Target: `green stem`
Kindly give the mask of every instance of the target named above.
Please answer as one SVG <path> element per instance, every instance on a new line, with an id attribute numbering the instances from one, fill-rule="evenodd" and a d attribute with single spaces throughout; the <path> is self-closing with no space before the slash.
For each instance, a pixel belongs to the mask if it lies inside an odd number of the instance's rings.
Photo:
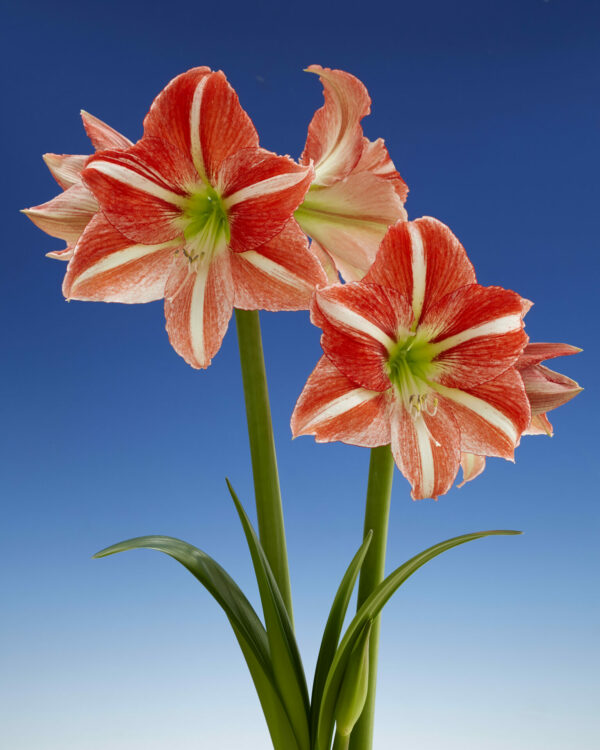
<path id="1" fill-rule="evenodd" d="M 248 311 L 236 309 L 235 313 L 247 418 L 260 540 L 291 619 L 292 615 L 292 604 L 281 496 L 270 409 L 258 311 Z"/>
<path id="2" fill-rule="evenodd" d="M 331 750 L 348 750 L 349 746 L 350 738 L 351 735 L 347 735 L 345 736 L 340 734 L 336 731 L 334 742 Z"/>
<path id="3" fill-rule="evenodd" d="M 358 609 L 384 577 L 385 561 L 390 503 L 393 476 L 394 462 L 390 447 L 386 445 L 371 450 L 365 514 L 364 531 L 365 536 L 372 529 L 373 535 L 360 575 L 357 604 Z M 372 750 L 377 670 L 378 647 L 380 624 L 380 615 L 373 622 L 370 639 L 369 660 L 369 678 L 367 699 L 361 717 L 353 729 L 349 746 L 350 750 Z"/>

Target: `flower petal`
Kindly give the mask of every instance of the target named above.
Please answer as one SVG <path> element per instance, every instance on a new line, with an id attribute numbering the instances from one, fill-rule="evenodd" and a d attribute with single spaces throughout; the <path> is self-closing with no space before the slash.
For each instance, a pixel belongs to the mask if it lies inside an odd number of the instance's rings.
<path id="1" fill-rule="evenodd" d="M 67 245 L 64 249 L 60 250 L 51 251 L 46 253 L 46 257 L 65 261 L 69 261 L 72 257 L 74 252 L 75 247 L 74 243 L 70 245 Z"/>
<path id="2" fill-rule="evenodd" d="M 63 293 L 67 299 L 129 303 L 143 303 L 163 298 L 166 283 L 178 243 L 173 241 L 154 245 L 134 244 L 111 225 L 103 214 L 98 213 L 91 221 L 79 241 L 68 267 L 63 286 Z"/>
<path id="3" fill-rule="evenodd" d="M 320 244 L 334 259 L 338 269 L 346 280 L 357 280 L 362 278 L 373 262 L 381 242 L 389 226 L 407 217 L 401 201 L 390 182 L 367 172 L 354 174 L 330 187 L 311 189 L 295 215 L 296 219 L 306 233 Z"/>
<path id="4" fill-rule="evenodd" d="M 315 165 L 315 182 L 320 185 L 331 185 L 347 176 L 357 164 L 363 151 L 363 132 L 359 121 L 370 112 L 370 98 L 364 85 L 355 76 L 340 70 L 334 70 L 311 64 L 306 71 L 318 74 L 324 88 L 324 105 L 316 111 L 309 126 L 306 144 L 301 157 L 301 164 L 308 164 L 312 161 Z"/>
<path id="5" fill-rule="evenodd" d="M 194 368 L 207 368 L 220 347 L 232 314 L 234 297 L 234 292 L 230 264 L 230 252 L 223 246 L 215 249 L 215 253 L 211 260 L 194 268 L 184 256 L 178 256 L 168 280 L 165 295 L 165 312 L 169 337 L 172 347 Z"/>
<path id="6" fill-rule="evenodd" d="M 311 321 L 323 330 L 321 341 L 324 352 L 340 371 L 359 385 L 370 390 L 384 391 L 390 388 L 390 382 L 385 367 L 390 350 L 394 347 L 398 333 L 402 331 L 408 333 L 413 318 L 407 299 L 394 290 L 373 284 L 356 282 L 343 285 L 334 285 L 316 291 L 311 308 Z"/>
<path id="7" fill-rule="evenodd" d="M 218 168 L 224 159 L 242 149 L 258 147 L 258 135 L 250 118 L 240 105 L 238 97 L 222 72 L 212 72 L 208 67 L 198 67 L 181 74 L 171 81 L 155 99 L 144 121 L 144 135 L 166 140 L 190 158 L 199 174 L 214 184 Z"/>
<path id="8" fill-rule="evenodd" d="M 405 203 L 408 195 L 408 187 L 396 169 L 392 161 L 383 139 L 379 138 L 374 141 L 370 141 L 365 137 L 363 140 L 363 151 L 360 160 L 353 169 L 353 173 L 368 172 L 391 182 L 402 203 Z"/>
<path id="9" fill-rule="evenodd" d="M 419 320 L 437 299 L 465 285 L 474 283 L 476 279 L 473 267 L 462 245 L 448 227 L 432 217 L 424 217 L 410 222 L 400 222 L 391 227 L 383 240 L 378 255 L 364 280 L 397 289 L 411 300 L 415 320 Z"/>
<path id="10" fill-rule="evenodd" d="M 292 218 L 277 237 L 256 249 L 242 253 L 232 253 L 231 258 L 233 280 L 235 289 L 235 307 L 248 310 L 261 309 L 274 311 L 283 310 L 300 310 L 309 308 L 311 297 L 316 287 L 327 285 L 327 279 L 323 270 L 316 257 L 309 251 L 307 238 L 297 224 Z"/>
<path id="11" fill-rule="evenodd" d="M 298 400 L 291 418 L 291 425 L 293 436 L 306 435 L 314 435 L 317 442 L 341 441 L 349 444 L 367 447 L 374 447 L 390 443 L 389 394 L 365 389 L 358 386 L 342 374 L 326 357 L 322 357 L 309 378 Z"/>
<path id="12" fill-rule="evenodd" d="M 51 153 L 43 154 L 43 159 L 52 175 L 64 190 L 81 181 L 81 172 L 85 166 L 89 156 L 85 155 L 60 155 Z"/>
<path id="13" fill-rule="evenodd" d="M 525 435 L 546 435 L 552 438 L 553 434 L 553 427 L 545 414 L 532 415 L 531 423 L 523 433 Z"/>
<path id="14" fill-rule="evenodd" d="M 463 486 L 468 482 L 471 481 L 481 474 L 485 470 L 486 460 L 485 456 L 481 456 L 469 453 L 461 453 L 461 466 L 463 473 L 463 478 L 461 483 L 456 486 L 459 488 Z"/>
<path id="15" fill-rule="evenodd" d="M 135 242 L 154 244 L 171 240 L 182 233 L 175 221 L 180 215 L 189 186 L 198 179 L 193 166 L 183 154 L 168 143 L 155 138 L 145 138 L 126 151 L 104 151 L 92 157 L 82 175 L 85 184 L 93 191 L 109 221 L 122 233 Z"/>
<path id="16" fill-rule="evenodd" d="M 391 421 L 391 446 L 395 461 L 401 471 L 412 485 L 412 499 L 436 498 L 449 490 L 457 474 L 460 463 L 460 432 L 453 414 L 445 405 L 440 403 L 434 417 L 423 411 L 413 418 L 403 404 L 398 403 Z"/>
<path id="17" fill-rule="evenodd" d="M 22 211 L 40 229 L 50 235 L 65 240 L 68 244 L 75 243 L 92 217 L 98 210 L 98 205 L 92 193 L 82 184 L 75 184 L 48 202 Z"/>
<path id="18" fill-rule="evenodd" d="M 335 263 L 331 255 L 314 240 L 311 240 L 309 249 L 315 256 L 323 269 L 329 284 L 340 283 L 340 278 L 336 268 Z"/>
<path id="19" fill-rule="evenodd" d="M 81 115 L 86 133 L 90 139 L 96 151 L 108 149 L 119 150 L 126 149 L 134 144 L 130 140 L 102 121 L 82 109 Z"/>
<path id="20" fill-rule="evenodd" d="M 553 358 L 575 354 L 582 351 L 580 348 L 566 344 L 560 343 L 547 343 L 536 342 L 532 343 L 528 343 L 518 361 L 516 367 L 520 369 L 535 365 L 545 360 Z"/>
<path id="21" fill-rule="evenodd" d="M 530 422 L 530 411 L 522 380 L 515 368 L 510 368 L 497 378 L 477 386 L 466 389 L 452 388 L 437 384 L 431 384 L 433 388 L 449 406 L 455 417 L 460 428 L 460 443 L 462 451 L 484 455 L 501 457 L 513 461 L 514 449 L 519 443 L 520 437 Z"/>
<path id="22" fill-rule="evenodd" d="M 234 251 L 243 252 L 256 249 L 279 234 L 303 199 L 312 178 L 312 168 L 300 166 L 287 157 L 278 156 L 262 148 L 248 148 L 230 156 L 219 167 L 217 189 L 228 212 L 231 233 L 230 246 Z"/>
<path id="23" fill-rule="evenodd" d="M 519 369 L 531 407 L 532 415 L 543 414 L 566 403 L 583 390 L 575 381 L 568 377 L 552 370 L 542 365 L 538 364 Z"/>
<path id="24" fill-rule="evenodd" d="M 528 340 L 523 328 L 521 298 L 514 292 L 497 287 L 485 287 L 475 284 L 463 287 L 443 297 L 430 307 L 420 321 L 419 328 L 430 342 L 430 349 L 439 368 L 439 382 L 448 386 L 462 388 L 495 378 L 516 362 Z"/>

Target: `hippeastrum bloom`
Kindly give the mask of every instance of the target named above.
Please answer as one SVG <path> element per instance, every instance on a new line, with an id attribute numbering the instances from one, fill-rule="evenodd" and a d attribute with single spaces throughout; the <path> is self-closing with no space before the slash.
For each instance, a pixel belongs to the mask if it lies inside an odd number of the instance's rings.
<path id="1" fill-rule="evenodd" d="M 372 142 L 364 136 L 360 122 L 370 111 L 370 97 L 362 82 L 347 72 L 311 65 L 306 71 L 318 74 L 323 85 L 325 103 L 315 114 L 309 126 L 306 144 L 300 160 L 302 164 L 314 163 L 315 173 L 309 192 L 294 216 L 313 241 L 311 248 L 323 263 L 331 282 L 337 281 L 337 270 L 347 281 L 361 279 L 374 260 L 378 248 L 389 226 L 406 217 L 404 204 L 409 190 L 397 171 L 381 138 Z"/>
<path id="2" fill-rule="evenodd" d="M 450 489 L 459 467 L 462 452 L 513 459 L 514 449 L 530 421 L 530 407 L 521 376 L 515 366 L 527 343 L 522 320 L 530 305 L 512 290 L 477 285 L 473 269 L 461 244 L 447 227 L 431 217 L 409 222 L 399 222 L 388 231 L 374 263 L 362 281 L 316 290 L 311 309 L 312 321 L 323 330 L 321 341 L 324 354 L 306 383 L 292 417 L 293 435 L 313 434 L 320 443 L 338 440 L 360 446 L 373 447 L 390 443 L 397 466 L 411 483 L 413 499 L 436 497 Z"/>
<path id="3" fill-rule="evenodd" d="M 47 153 L 43 158 L 51 173 L 64 192 L 47 202 L 23 211 L 37 226 L 49 235 L 65 240 L 68 245 L 64 249 L 47 253 L 48 257 L 64 260 L 68 260 L 72 257 L 75 246 L 84 229 L 99 209 L 97 201 L 81 179 L 81 173 L 90 159 L 90 155 L 63 155 Z M 96 152 L 106 149 L 125 149 L 131 146 L 132 142 L 102 121 L 82 110 L 81 114 L 85 130 Z"/>
<path id="4" fill-rule="evenodd" d="M 92 191 L 102 210 L 92 220 L 78 242 L 64 281 L 64 296 L 72 299 L 135 303 L 165 298 L 166 327 L 173 347 L 193 367 L 206 368 L 221 345 L 234 306 L 245 309 L 291 310 L 307 308 L 314 286 L 327 282 L 319 263 L 309 251 L 306 238 L 291 216 L 305 195 L 313 175 L 312 167 L 299 165 L 289 159 L 259 148 L 255 127 L 223 74 L 200 66 L 177 77 L 158 95 L 145 119 L 143 139 L 125 150 L 106 150 L 93 156 L 82 173 L 83 183 Z"/>
<path id="5" fill-rule="evenodd" d="M 531 422 L 522 434 L 531 435 L 538 434 L 553 435 L 553 428 L 547 416 L 547 412 L 566 403 L 583 390 L 575 381 L 540 364 L 543 360 L 579 353 L 581 349 L 567 344 L 557 343 L 528 343 L 515 365 L 522 378 L 531 411 Z M 485 456 L 464 453 L 461 459 L 463 474 L 463 484 L 477 477 L 485 469 Z"/>

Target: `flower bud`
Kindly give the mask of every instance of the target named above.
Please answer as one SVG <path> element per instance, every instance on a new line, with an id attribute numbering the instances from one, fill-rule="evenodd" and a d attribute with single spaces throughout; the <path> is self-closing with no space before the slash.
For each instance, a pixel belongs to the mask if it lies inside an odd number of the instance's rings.
<path id="1" fill-rule="evenodd" d="M 369 649 L 371 628 L 373 621 L 369 620 L 364 626 L 350 655 L 341 686 L 335 710 L 335 716 L 338 733 L 343 736 L 349 736 L 363 711 L 367 699 L 369 670 Z"/>

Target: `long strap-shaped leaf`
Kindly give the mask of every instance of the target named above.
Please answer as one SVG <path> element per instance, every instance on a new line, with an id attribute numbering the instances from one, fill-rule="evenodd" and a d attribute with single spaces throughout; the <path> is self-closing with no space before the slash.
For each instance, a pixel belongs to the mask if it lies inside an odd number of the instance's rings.
<path id="1" fill-rule="evenodd" d="M 399 587 L 420 567 L 445 551 L 470 541 L 493 535 L 514 535 L 522 532 L 509 530 L 496 530 L 472 533 L 453 538 L 433 546 L 412 558 L 394 571 L 379 585 L 365 601 L 351 622 L 337 650 L 328 673 L 318 718 L 316 750 L 328 750 L 331 744 L 334 722 L 334 712 L 342 678 L 356 639 L 367 621 L 376 617 L 386 603 Z"/>
<path id="2" fill-rule="evenodd" d="M 103 549 L 93 557 L 99 558 L 124 551 L 144 548 L 160 551 L 172 557 L 190 571 L 210 593 L 227 615 L 245 658 L 263 709 L 273 744 L 276 750 L 304 750 L 297 742 L 294 730 L 283 703 L 274 673 L 267 635 L 264 627 L 248 600 L 232 578 L 213 558 L 190 544 L 171 537 L 161 536 L 144 536 L 125 541 Z"/>
<path id="3" fill-rule="evenodd" d="M 316 738 L 317 722 L 323 693 L 328 673 L 335 655 L 350 599 L 359 573 L 369 547 L 373 535 L 372 531 L 370 531 L 348 567 L 343 577 L 334 599 L 324 631 L 314 676 L 311 703 L 311 738 L 313 746 Z"/>
<path id="4" fill-rule="evenodd" d="M 243 528 L 251 555 L 261 599 L 275 678 L 283 701 L 296 735 L 298 746 L 305 750 L 310 750 L 309 717 L 310 706 L 305 676 L 291 621 L 266 555 L 249 519 L 230 483 L 226 480 Z"/>

